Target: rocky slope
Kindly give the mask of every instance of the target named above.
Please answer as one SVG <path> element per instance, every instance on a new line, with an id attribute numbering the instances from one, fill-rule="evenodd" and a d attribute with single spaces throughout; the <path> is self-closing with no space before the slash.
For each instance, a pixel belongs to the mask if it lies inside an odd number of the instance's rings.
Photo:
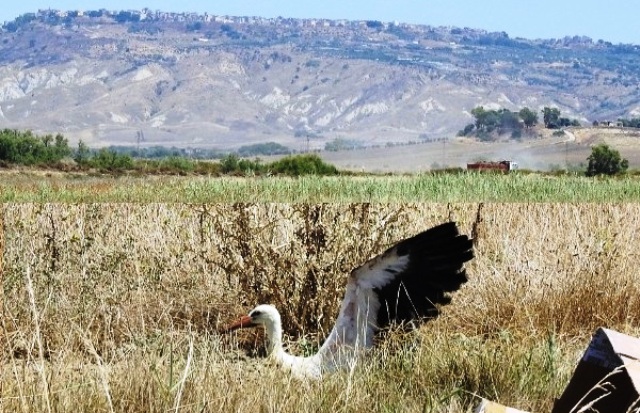
<path id="1" fill-rule="evenodd" d="M 123 14 L 41 11 L 5 25 L 0 35 L 0 128 L 15 128 L 64 134 L 72 141 L 82 139 L 90 145 L 152 145 L 230 148 L 257 142 L 275 141 L 295 149 L 322 148 L 328 142 L 339 138 L 365 146 L 414 141 L 451 136 L 473 120 L 470 110 L 477 106 L 517 110 L 525 106 L 538 110 L 545 106 L 559 107 L 563 114 L 589 124 L 595 120 L 640 116 L 640 47 L 579 38 L 556 40 L 511 39 L 504 33 L 489 33 L 478 30 L 366 22 L 348 22 L 163 14 L 146 11 Z"/>

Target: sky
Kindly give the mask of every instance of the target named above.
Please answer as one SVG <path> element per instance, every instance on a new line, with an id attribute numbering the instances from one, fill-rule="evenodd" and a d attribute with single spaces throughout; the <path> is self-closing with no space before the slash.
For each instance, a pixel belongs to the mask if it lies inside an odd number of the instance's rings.
<path id="1" fill-rule="evenodd" d="M 208 13 L 215 15 L 227 15 L 273 17 L 318 18 L 391 21 L 439 26 L 466 27 L 491 31 L 506 32 L 510 37 L 537 38 L 561 38 L 566 36 L 585 35 L 596 41 L 600 39 L 614 43 L 625 43 L 640 44 L 640 0 L 420 0 L 219 0 L 182 0 L 178 2 L 165 0 L 21 0 L 17 1 L 5 1 L 0 8 L 0 22 L 9 21 L 22 14 L 48 8 L 63 10 L 139 10 L 146 7 L 153 10 Z"/>

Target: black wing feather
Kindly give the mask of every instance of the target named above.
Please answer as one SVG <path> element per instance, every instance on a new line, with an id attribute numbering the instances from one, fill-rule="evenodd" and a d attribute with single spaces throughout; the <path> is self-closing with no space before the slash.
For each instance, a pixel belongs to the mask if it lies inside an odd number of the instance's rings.
<path id="1" fill-rule="evenodd" d="M 397 274 L 390 282 L 382 287 L 374 289 L 381 303 L 377 318 L 378 328 L 383 328 L 392 323 L 407 323 L 416 319 L 430 319 L 438 316 L 438 306 L 445 305 L 452 301 L 448 293 L 458 290 L 467 280 L 464 264 L 474 257 L 472 240 L 468 236 L 460 234 L 456 222 L 446 222 L 398 243 L 393 248 L 399 256 L 409 256 L 408 266 L 400 272 L 392 270 L 388 272 Z"/>

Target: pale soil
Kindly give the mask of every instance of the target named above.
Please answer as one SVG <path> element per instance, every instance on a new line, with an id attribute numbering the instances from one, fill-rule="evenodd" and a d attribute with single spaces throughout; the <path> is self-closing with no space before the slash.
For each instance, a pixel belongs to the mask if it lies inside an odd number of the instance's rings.
<path id="1" fill-rule="evenodd" d="M 335 152 L 321 152 L 322 158 L 340 168 L 370 172 L 418 172 L 443 167 L 466 167 L 466 163 L 478 160 L 514 160 L 523 168 L 538 170 L 549 170 L 573 166 L 586 165 L 592 146 L 599 143 L 606 143 L 615 149 L 619 150 L 623 158 L 628 158 L 631 169 L 640 168 L 640 131 L 616 128 L 574 128 L 567 131 L 564 136 L 555 136 L 549 131 L 540 131 L 545 134 L 540 138 L 517 141 L 486 143 L 464 138 L 452 138 L 445 143 L 441 142 Z"/>

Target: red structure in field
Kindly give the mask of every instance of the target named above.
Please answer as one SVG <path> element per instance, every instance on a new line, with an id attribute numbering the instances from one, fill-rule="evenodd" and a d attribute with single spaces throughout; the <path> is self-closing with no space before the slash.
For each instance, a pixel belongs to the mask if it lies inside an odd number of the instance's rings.
<path id="1" fill-rule="evenodd" d="M 502 161 L 494 161 L 496 162 L 483 161 L 472 163 L 467 163 L 467 170 L 474 171 L 496 171 L 509 172 L 518 169 L 517 163 L 513 161 L 504 160 Z"/>

